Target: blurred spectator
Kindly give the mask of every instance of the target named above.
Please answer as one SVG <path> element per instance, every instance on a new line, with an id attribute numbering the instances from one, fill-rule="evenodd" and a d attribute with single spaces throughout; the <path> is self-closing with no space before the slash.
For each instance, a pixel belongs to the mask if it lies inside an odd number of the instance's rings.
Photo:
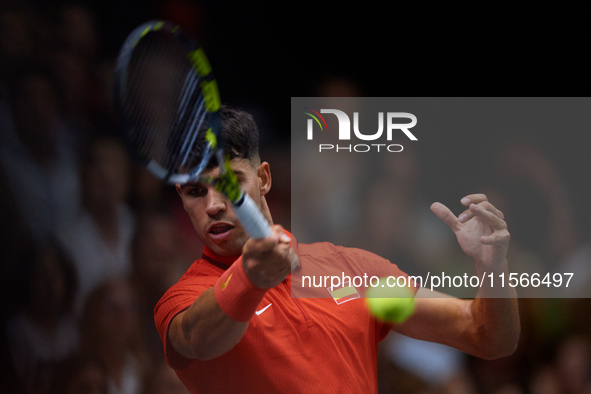
<path id="1" fill-rule="evenodd" d="M 54 369 L 49 389 L 46 394 L 108 394 L 107 383 L 107 376 L 104 366 L 97 360 L 91 357 L 76 352 L 58 364 Z"/>
<path id="2" fill-rule="evenodd" d="M 572 336 L 563 341 L 557 348 L 556 359 L 556 367 L 563 391 L 567 394 L 591 394 L 591 348 L 588 339 L 580 336 Z"/>
<path id="3" fill-rule="evenodd" d="M 131 201 L 136 211 L 146 211 L 163 209 L 167 209 L 172 199 L 178 199 L 174 186 L 168 185 L 163 182 L 143 167 L 139 165 L 134 165 L 132 171 L 133 172 L 131 190 Z"/>
<path id="4" fill-rule="evenodd" d="M 507 212 L 512 224 L 512 235 L 518 238 L 521 244 L 538 254 L 547 268 L 556 268 L 556 264 L 570 255 L 578 246 L 580 239 L 576 226 L 572 209 L 573 205 L 569 193 L 555 164 L 539 149 L 532 142 L 518 139 L 504 143 L 497 155 L 497 167 L 499 175 L 503 179 L 504 193 L 508 201 Z M 539 225 L 531 226 L 532 222 Z"/>
<path id="5" fill-rule="evenodd" d="M 403 373 L 412 375 L 426 384 L 432 387 L 437 387 L 451 381 L 459 376 L 463 371 L 465 358 L 463 353 L 453 348 L 440 344 L 423 341 L 419 341 L 396 333 L 391 333 L 379 344 L 384 357 L 399 367 Z"/>
<path id="6" fill-rule="evenodd" d="M 542 365 L 533 373 L 528 386 L 530 394 L 554 394 L 562 392 L 561 388 L 561 384 L 558 376 L 556 372 L 555 368 L 549 365 Z"/>
<path id="7" fill-rule="evenodd" d="M 52 72 L 61 87 L 61 97 L 63 101 L 63 111 L 65 119 L 76 131 L 77 142 L 82 149 L 88 141 L 93 129 L 93 122 L 97 122 L 96 117 L 111 113 L 104 110 L 104 93 L 98 82 L 98 78 L 80 56 L 70 50 L 60 49 L 52 52 Z"/>
<path id="8" fill-rule="evenodd" d="M 7 322 L 7 335 L 9 347 L 16 372 L 30 392 L 38 392 L 47 387 L 49 375 L 52 365 L 76 349 L 78 345 L 78 330 L 72 311 L 76 285 L 74 267 L 56 242 L 47 241 L 29 249 L 21 263 L 29 267 L 23 311 Z"/>
<path id="9" fill-rule="evenodd" d="M 99 45 L 97 29 L 94 16 L 89 9 L 80 3 L 64 3 L 56 9 L 54 20 L 54 49 L 48 58 L 51 62 L 52 70 L 61 87 L 64 104 L 64 116 L 77 131 L 81 143 L 85 144 L 96 123 L 113 122 L 113 110 L 111 105 L 112 87 L 111 81 L 103 80 L 99 73 L 105 73 L 103 65 L 108 64 L 112 74 L 114 67 L 113 63 L 107 59 L 98 58 Z"/>
<path id="10" fill-rule="evenodd" d="M 329 76 L 320 81 L 316 88 L 316 97 L 363 97 L 364 95 L 359 85 L 349 78 L 340 76 Z"/>
<path id="11" fill-rule="evenodd" d="M 378 350 L 378 364 L 377 368 L 378 384 L 378 393 L 427 393 L 430 387 L 428 383 L 412 372 L 402 368 L 396 363 L 392 361 L 388 355 L 384 352 L 383 347 Z"/>
<path id="12" fill-rule="evenodd" d="M 144 389 L 143 389 L 142 394 L 187 394 L 188 390 L 187 389 L 177 376 L 173 369 L 167 364 L 163 358 L 159 358 L 152 364 L 154 364 L 145 378 L 143 384 Z"/>
<path id="13" fill-rule="evenodd" d="M 98 34 L 94 16 L 91 11 L 80 2 L 66 3 L 58 8 L 58 23 L 56 35 L 59 45 L 70 50 L 81 58 L 84 62 L 91 63 L 97 60 L 97 56 L 99 48 Z"/>
<path id="14" fill-rule="evenodd" d="M 18 208 L 20 215 L 27 224 L 33 236 L 37 239 L 56 234 L 73 220 L 80 208 L 80 185 L 78 169 L 78 156 L 71 132 L 61 120 L 55 84 L 47 72 L 39 69 L 29 71 L 24 71 L 12 81 L 10 113 L 4 112 L 7 108 L 0 109 L 3 113 L 0 120 L 2 131 L 0 135 L 0 165 Z"/>
<path id="15" fill-rule="evenodd" d="M 166 214 L 153 211 L 141 214 L 138 220 L 137 229 L 133 240 L 132 255 L 132 272 L 130 278 L 137 296 L 139 310 L 138 310 L 142 325 L 142 330 L 145 335 L 144 339 L 151 358 L 163 358 L 163 346 L 154 324 L 154 307 L 165 292 L 180 278 L 186 267 L 180 263 L 178 231 L 173 220 Z"/>
<path id="16" fill-rule="evenodd" d="M 524 393 L 522 389 L 516 384 L 512 383 L 509 383 L 505 385 L 496 390 L 493 391 L 494 394 L 522 394 Z"/>
<path id="17" fill-rule="evenodd" d="M 24 66 L 29 66 L 35 52 L 37 42 L 37 37 L 35 33 L 35 22 L 33 13 L 26 3 L 16 4 L 10 4 L 4 1 L 0 6 L 0 79 L 9 77 L 20 68 Z"/>
<path id="18" fill-rule="evenodd" d="M 96 285 L 109 278 L 123 277 L 129 274 L 131 270 L 130 254 L 131 244 L 135 226 L 133 213 L 126 203 L 126 198 L 129 185 L 129 164 L 127 154 L 119 141 L 106 137 L 99 137 L 92 143 L 82 171 L 83 187 L 83 210 L 75 222 L 62 232 L 61 241 L 73 258 L 77 269 L 80 286 L 80 304 L 84 298 Z"/>
<path id="19" fill-rule="evenodd" d="M 146 363 L 146 352 L 142 339 L 137 304 L 132 288 L 129 283 L 123 280 L 105 281 L 93 290 L 86 300 L 80 322 L 81 348 L 84 352 L 98 359 L 106 368 L 108 379 L 108 394 L 136 394 L 141 392 L 141 378 L 144 374 Z"/>
<path id="20" fill-rule="evenodd" d="M 470 375 L 463 370 L 457 374 L 452 377 L 446 381 L 440 384 L 434 389 L 432 391 L 433 393 L 442 394 L 475 394 L 479 392 L 476 389 L 475 385 Z"/>

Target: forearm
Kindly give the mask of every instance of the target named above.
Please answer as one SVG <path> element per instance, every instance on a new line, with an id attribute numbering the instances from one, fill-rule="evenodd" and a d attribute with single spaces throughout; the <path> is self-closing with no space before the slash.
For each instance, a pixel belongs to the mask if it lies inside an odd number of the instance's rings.
<path id="1" fill-rule="evenodd" d="M 485 281 L 478 293 L 476 298 L 470 304 L 470 316 L 471 322 L 469 332 L 469 339 L 474 349 L 474 353 L 482 358 L 491 359 L 509 355 L 515 351 L 520 333 L 520 325 L 517 296 L 515 289 L 510 287 L 491 286 L 491 282 Z M 506 259 L 499 267 L 483 269 L 479 264 L 476 265 L 479 277 L 486 271 L 487 275 L 492 273 L 495 278 L 504 273 L 508 277 L 508 265 Z"/>
<path id="2" fill-rule="evenodd" d="M 234 347 L 242 338 L 257 307 L 268 290 L 255 287 L 248 278 L 243 267 L 243 260 L 239 257 L 218 279 L 214 287 L 207 290 L 181 315 L 177 316 L 173 322 L 175 331 L 171 331 L 171 340 L 176 349 L 182 354 L 188 357 L 208 360 L 220 356 Z"/>
<path id="3" fill-rule="evenodd" d="M 215 298 L 214 289 L 210 288 L 201 295 L 182 316 L 180 327 L 177 327 L 179 338 L 177 351 L 187 357 L 208 360 L 220 356 L 232 349 L 242 338 L 248 327 L 248 322 L 239 322 L 229 317 L 220 307 Z"/>

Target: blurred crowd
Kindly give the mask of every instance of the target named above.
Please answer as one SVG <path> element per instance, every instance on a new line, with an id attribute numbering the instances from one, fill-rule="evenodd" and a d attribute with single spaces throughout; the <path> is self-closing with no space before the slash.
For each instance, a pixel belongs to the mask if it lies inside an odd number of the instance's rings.
<path id="1" fill-rule="evenodd" d="M 111 85 L 115 59 L 100 52 L 99 26 L 92 10 L 74 1 L 50 6 L 45 2 L 0 1 L 0 185 L 2 258 L 0 280 L 1 311 L 0 380 L 7 393 L 142 393 L 151 394 L 187 392 L 171 369 L 164 363 L 162 346 L 153 322 L 153 308 L 159 298 L 201 254 L 201 246 L 173 188 L 162 184 L 130 160 L 117 136 L 118 126 L 113 114 Z M 381 345 L 379 365 L 380 392 L 433 393 L 591 393 L 590 301 L 584 299 L 524 299 L 520 301 L 523 332 L 516 354 L 493 362 L 470 358 L 441 347 L 425 348 L 393 334 Z M 357 214 L 367 220 L 365 239 L 345 233 L 351 228 L 336 219 L 350 217 L 335 211 L 335 222 L 315 223 L 316 231 L 338 233 L 365 248 L 415 270 L 429 270 L 435 256 L 444 253 L 450 261 L 460 259 L 444 228 L 417 208 L 426 204 L 419 185 L 421 156 L 412 152 L 382 166 L 384 173 L 363 182 L 365 201 Z M 499 178 L 536 190 L 547 215 L 542 226 L 532 235 L 516 226 L 511 243 L 510 261 L 519 261 L 533 270 L 558 262 L 564 266 L 585 267 L 591 262 L 589 246 L 575 224 L 568 189 L 554 165 L 541 151 L 524 143 L 499 149 Z M 274 178 L 269 203 L 275 221 L 290 229 L 290 180 L 289 146 L 266 146 L 262 127 L 262 157 L 271 163 Z M 510 225 L 517 222 L 517 207 L 521 203 L 495 182 L 481 188 L 505 214 Z M 328 79 L 316 94 L 323 96 L 362 96 L 358 88 L 344 80 Z M 180 19 L 193 22 L 184 1 L 162 2 L 181 5 Z M 265 125 L 263 112 L 254 111 L 256 120 Z M 413 364 L 411 355 L 425 354 L 422 360 Z M 345 199 L 331 209 L 351 206 Z M 426 249 L 424 239 L 438 243 Z"/>
<path id="2" fill-rule="evenodd" d="M 164 185 L 130 160 L 118 136 L 119 132 L 112 106 L 112 78 L 116 58 L 102 50 L 96 14 L 84 4 L 73 2 L 54 4 L 31 1 L 1 1 L 0 6 L 0 181 L 2 260 L 0 280 L 1 306 L 0 380 L 3 392 L 26 393 L 187 393 L 174 373 L 164 362 L 163 347 L 153 322 L 153 308 L 163 294 L 201 254 L 202 245 L 196 236 L 173 187 Z M 187 10 L 181 2 L 171 1 L 167 9 Z M 184 15 L 183 21 L 191 21 L 190 15 Z"/>

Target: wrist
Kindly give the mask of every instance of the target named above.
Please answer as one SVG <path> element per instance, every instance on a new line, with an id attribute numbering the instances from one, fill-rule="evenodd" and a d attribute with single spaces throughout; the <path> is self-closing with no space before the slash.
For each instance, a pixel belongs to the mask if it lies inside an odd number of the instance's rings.
<path id="1" fill-rule="evenodd" d="M 264 290 L 266 291 L 276 286 L 284 280 L 291 271 L 291 269 L 287 269 L 285 264 L 283 271 L 275 270 L 273 271 L 267 268 L 259 261 L 255 258 L 251 259 L 243 255 L 241 266 L 245 276 L 248 280 L 255 288 Z"/>
<path id="2" fill-rule="evenodd" d="M 262 289 L 267 289 L 260 284 L 257 278 L 253 276 L 253 261 L 247 255 L 243 254 L 241 259 L 240 264 L 242 271 L 247 279 L 255 288 Z"/>
<path id="3" fill-rule="evenodd" d="M 254 286 L 245 273 L 242 260 L 240 256 L 216 282 L 214 292 L 216 301 L 225 314 L 234 320 L 240 322 L 246 322 L 251 319 L 267 291 L 266 289 L 260 289 Z"/>
<path id="4" fill-rule="evenodd" d="M 505 257 L 502 261 L 498 262 L 486 262 L 479 259 L 475 259 L 475 265 L 478 273 L 487 272 L 499 272 L 499 273 L 507 271 L 508 267 L 508 262 Z"/>

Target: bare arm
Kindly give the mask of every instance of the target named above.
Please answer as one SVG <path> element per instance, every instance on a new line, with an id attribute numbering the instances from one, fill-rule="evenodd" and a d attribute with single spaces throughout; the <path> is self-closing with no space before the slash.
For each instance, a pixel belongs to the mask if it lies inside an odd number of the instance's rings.
<path id="1" fill-rule="evenodd" d="M 237 322 L 226 315 L 215 300 L 213 287 L 203 293 L 189 308 L 175 317 L 170 326 L 168 333 L 171 343 L 177 352 L 188 358 L 194 358 L 202 360 L 209 360 L 225 353 L 231 349 L 239 342 L 246 331 L 249 323 Z"/>
<path id="2" fill-rule="evenodd" d="M 197 298 L 189 308 L 174 317 L 167 334 L 175 350 L 185 357 L 203 360 L 209 360 L 222 355 L 232 349 L 242 338 L 248 327 L 249 322 L 239 322 L 229 317 L 218 304 L 214 294 L 214 289 L 210 288 Z M 244 245 L 242 261 L 245 273 L 253 285 L 260 289 L 268 289 L 274 287 L 283 281 L 290 271 L 291 263 L 290 256 L 289 239 L 282 238 L 284 230 L 279 226 L 275 226 L 273 236 L 260 240 L 251 239 Z"/>
<path id="3" fill-rule="evenodd" d="M 515 288 L 492 288 L 485 282 L 474 300 L 462 300 L 424 289 L 420 289 L 415 300 L 416 310 L 412 317 L 402 324 L 393 327 L 396 331 L 414 338 L 445 344 L 479 357 L 487 359 L 492 359 L 512 354 L 516 348 L 520 330 L 518 307 Z M 503 272 L 507 275 L 508 264 L 506 258 L 510 236 L 502 213 L 489 203 L 484 195 L 476 194 L 465 197 L 461 202 L 469 208 L 458 218 L 446 207 L 438 203 L 433 204 L 432 209 L 454 232 L 464 252 L 474 258 L 477 270 L 481 274 L 485 271 L 496 276 Z"/>
<path id="4" fill-rule="evenodd" d="M 464 300 L 451 297 L 425 288 L 420 288 L 415 299 L 415 313 L 405 323 L 392 327 L 396 331 L 414 338 L 444 344 L 478 357 L 485 359 L 494 359 L 512 354 L 515 350 L 519 336 L 520 327 L 517 298 L 485 298 L 486 291 L 482 291 L 474 300 Z"/>

